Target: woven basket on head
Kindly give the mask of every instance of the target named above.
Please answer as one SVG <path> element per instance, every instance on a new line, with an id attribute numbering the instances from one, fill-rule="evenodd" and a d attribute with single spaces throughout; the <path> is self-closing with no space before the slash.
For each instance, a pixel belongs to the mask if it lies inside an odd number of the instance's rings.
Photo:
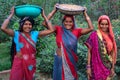
<path id="1" fill-rule="evenodd" d="M 77 15 L 84 11 L 85 10 L 84 7 L 76 5 L 68 4 L 58 4 L 56 7 L 61 13 L 71 15 Z"/>

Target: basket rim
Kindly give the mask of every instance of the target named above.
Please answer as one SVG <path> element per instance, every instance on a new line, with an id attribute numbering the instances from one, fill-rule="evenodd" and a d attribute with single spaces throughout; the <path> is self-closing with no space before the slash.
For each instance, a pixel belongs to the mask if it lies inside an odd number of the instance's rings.
<path id="1" fill-rule="evenodd" d="M 64 11 L 72 11 L 70 12 L 75 11 L 84 11 L 86 9 L 83 7 L 78 5 L 72 4 L 60 4 L 55 7 L 57 8 Z M 61 8 L 60 5 L 68 5 L 69 7 L 69 5 L 73 6 L 77 6 L 81 8 L 82 9 L 77 10 L 64 8 Z"/>
<path id="2" fill-rule="evenodd" d="M 41 7 L 36 5 L 31 5 L 27 4 L 25 5 L 21 5 L 15 6 L 15 9 L 20 8 L 28 7 L 32 7 L 42 9 Z"/>

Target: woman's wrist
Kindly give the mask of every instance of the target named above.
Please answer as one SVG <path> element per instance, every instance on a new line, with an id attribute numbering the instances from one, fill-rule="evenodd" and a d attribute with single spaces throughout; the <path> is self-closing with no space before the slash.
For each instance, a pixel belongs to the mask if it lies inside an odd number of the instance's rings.
<path id="1" fill-rule="evenodd" d="M 7 19 L 11 20 L 11 19 L 13 15 L 14 14 L 10 14 L 7 18 Z"/>
<path id="2" fill-rule="evenodd" d="M 112 68 L 110 69 L 114 69 L 115 67 L 114 61 L 112 64 Z"/>
<path id="3" fill-rule="evenodd" d="M 114 67 L 112 67 L 111 70 L 114 70 Z"/>
<path id="4" fill-rule="evenodd" d="M 87 15 L 85 15 L 85 19 L 88 20 L 90 20 L 90 17 Z"/>
<path id="5" fill-rule="evenodd" d="M 52 16 L 52 13 L 51 13 L 47 16 Z"/>
<path id="6" fill-rule="evenodd" d="M 92 67 L 91 66 L 91 65 L 88 64 L 86 67 L 87 69 Z"/>
<path id="7" fill-rule="evenodd" d="M 89 15 L 88 17 L 87 15 L 86 20 L 90 20 Z"/>
<path id="8" fill-rule="evenodd" d="M 84 17 L 85 15 L 86 20 L 90 20 L 90 19 L 86 12 L 84 12 Z"/>
<path id="9" fill-rule="evenodd" d="M 50 21 L 51 20 L 47 20 L 46 23 L 48 24 Z"/>
<path id="10" fill-rule="evenodd" d="M 9 17 L 6 19 L 11 20 L 11 18 Z"/>
<path id="11" fill-rule="evenodd" d="M 6 20 L 11 21 L 11 18 L 9 17 L 7 17 Z"/>

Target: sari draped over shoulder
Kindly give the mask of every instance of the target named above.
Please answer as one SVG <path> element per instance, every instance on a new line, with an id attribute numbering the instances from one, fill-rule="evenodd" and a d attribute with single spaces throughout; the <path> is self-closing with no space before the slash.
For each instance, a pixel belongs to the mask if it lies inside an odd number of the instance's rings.
<path id="1" fill-rule="evenodd" d="M 92 76 L 90 80 L 106 80 L 107 78 L 110 74 L 110 70 L 112 66 L 111 59 L 109 55 L 108 56 L 106 48 L 103 42 L 101 34 L 100 35 L 98 31 L 93 31 L 95 32 L 92 32 L 90 36 L 87 40 L 86 43 L 85 43 L 88 48 L 90 48 L 91 52 L 91 64 Z"/>
<path id="2" fill-rule="evenodd" d="M 63 27 L 62 26 L 61 34 L 62 32 L 62 36 L 60 36 L 61 38 L 60 37 L 61 42 L 60 40 L 61 44 L 60 42 L 62 56 L 63 57 L 55 55 L 54 65 L 53 74 L 53 80 L 78 80 L 77 71 L 76 63 L 78 59 L 77 54 L 77 37 L 69 30 L 68 30 Z"/>
<path id="3" fill-rule="evenodd" d="M 20 53 L 22 53 L 22 58 L 20 58 L 15 55 L 14 61 L 13 64 L 11 71 L 10 80 L 34 80 L 33 77 L 34 79 L 36 68 L 36 62 L 35 58 L 36 50 L 34 41 L 30 38 L 26 37 L 24 34 L 20 33 L 19 36 L 19 41 Z"/>
<path id="4" fill-rule="evenodd" d="M 72 34 L 70 30 L 65 30 L 67 29 L 63 28 L 64 30 L 63 29 L 62 41 L 62 45 L 61 43 L 62 49 L 62 57 L 63 67 L 62 65 L 63 69 L 62 73 L 64 73 L 64 78 L 63 76 L 64 79 L 62 80 L 77 80 L 77 72 L 76 63 L 78 59 L 77 54 L 77 37 L 76 36 Z"/>

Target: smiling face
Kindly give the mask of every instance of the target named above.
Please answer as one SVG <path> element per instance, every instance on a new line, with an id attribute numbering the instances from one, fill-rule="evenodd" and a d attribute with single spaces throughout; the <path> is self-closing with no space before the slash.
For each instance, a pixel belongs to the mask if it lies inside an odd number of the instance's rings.
<path id="1" fill-rule="evenodd" d="M 71 30 L 74 26 L 74 22 L 72 17 L 70 16 L 66 16 L 63 21 L 64 27 L 69 30 Z"/>
<path id="2" fill-rule="evenodd" d="M 107 20 L 101 20 L 100 24 L 100 28 L 102 31 L 107 33 L 108 31 L 109 33 L 109 28 L 108 30 L 109 25 Z"/>
<path id="3" fill-rule="evenodd" d="M 28 33 L 32 30 L 32 23 L 30 21 L 26 20 L 24 23 L 23 28 L 23 32 Z"/>

